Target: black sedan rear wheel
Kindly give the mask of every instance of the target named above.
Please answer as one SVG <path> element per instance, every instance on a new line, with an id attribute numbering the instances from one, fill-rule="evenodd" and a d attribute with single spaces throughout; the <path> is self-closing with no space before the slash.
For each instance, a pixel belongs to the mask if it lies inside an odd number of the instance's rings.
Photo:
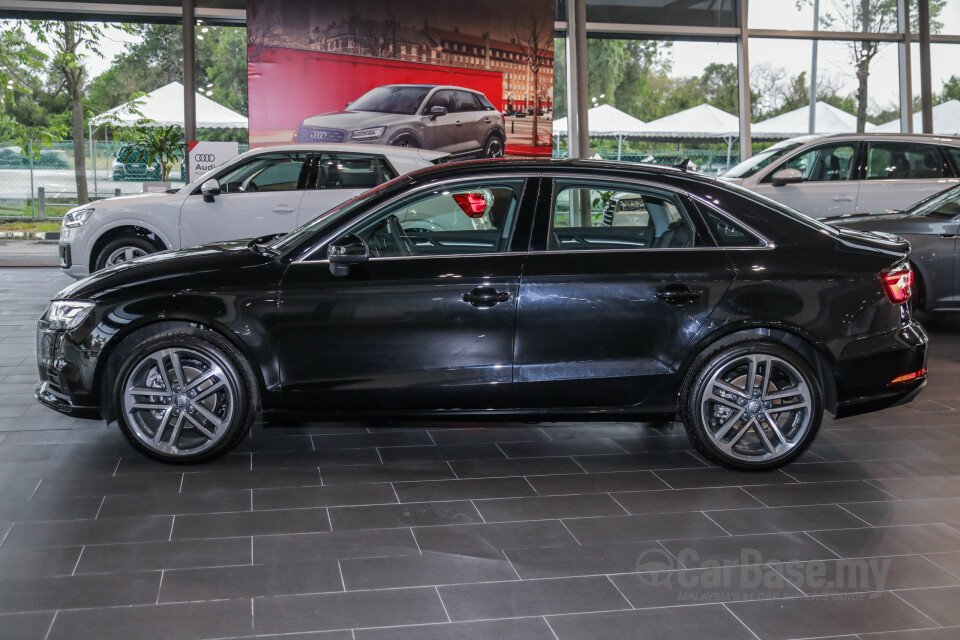
<path id="1" fill-rule="evenodd" d="M 142 341 L 121 362 L 114 392 L 114 402 L 120 429 L 135 448 L 152 458 L 169 463 L 198 463 L 221 456 L 234 447 L 248 431 L 255 415 L 256 384 L 240 353 L 226 340 L 214 332 L 192 327 L 165 330 Z"/>
<path id="2" fill-rule="evenodd" d="M 823 413 L 822 391 L 812 368 L 799 354 L 781 345 L 765 341 L 746 341 L 707 354 L 696 361 L 682 391 L 683 421 L 692 443 L 707 458 L 726 467 L 743 470 L 763 470 L 781 467 L 801 455 L 815 438 Z"/>

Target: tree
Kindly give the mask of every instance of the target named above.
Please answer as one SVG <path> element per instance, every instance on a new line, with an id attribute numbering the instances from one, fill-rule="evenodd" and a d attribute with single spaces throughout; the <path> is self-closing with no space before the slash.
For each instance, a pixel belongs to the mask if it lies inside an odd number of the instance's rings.
<path id="1" fill-rule="evenodd" d="M 960 78 L 956 75 L 951 75 L 949 79 L 945 82 L 942 90 L 936 100 L 937 103 L 946 102 L 950 100 L 960 100 Z"/>
<path id="2" fill-rule="evenodd" d="M 90 201 L 87 186 L 84 146 L 84 87 L 86 76 L 84 61 L 90 55 L 102 56 L 98 45 L 104 35 L 99 24 L 67 21 L 63 22 L 30 20 L 14 22 L 0 33 L 0 66 L 21 85 L 49 103 L 61 96 L 66 97 L 74 148 L 74 163 L 78 202 L 83 203 Z M 39 80 L 49 71 L 49 82 L 43 83 Z"/>
<path id="3" fill-rule="evenodd" d="M 146 164 L 149 168 L 155 160 L 159 160 L 161 168 L 161 181 L 167 181 L 170 169 L 176 159 L 183 157 L 184 149 L 183 131 L 179 126 L 172 125 L 148 129 L 139 129 L 135 140 L 137 145 L 141 147 L 147 152 L 148 156 Z"/>
<path id="4" fill-rule="evenodd" d="M 548 19 L 535 13 L 530 13 L 524 18 L 517 19 L 514 23 L 514 31 L 516 43 L 520 48 L 525 61 L 529 68 L 533 79 L 533 93 L 534 109 L 532 123 L 532 143 L 535 148 L 538 144 L 538 114 L 541 107 L 539 100 L 540 92 L 539 87 L 540 71 L 553 61 L 553 19 L 551 15 Z"/>
<path id="5" fill-rule="evenodd" d="M 869 33 L 888 33 L 896 30 L 898 21 L 898 0 L 832 0 L 833 7 L 824 11 L 820 18 L 820 26 L 826 30 L 834 30 Z M 866 40 L 855 40 L 847 42 L 851 61 L 854 67 L 858 85 L 856 96 L 858 132 L 863 132 L 867 121 L 868 99 L 868 80 L 871 62 L 886 43 Z M 929 0 L 930 20 L 930 32 L 938 32 L 942 25 L 937 19 L 948 0 Z M 908 0 L 911 16 L 911 29 L 916 32 L 915 9 L 915 0 Z M 797 0 L 797 5 L 811 4 L 813 0 Z"/>

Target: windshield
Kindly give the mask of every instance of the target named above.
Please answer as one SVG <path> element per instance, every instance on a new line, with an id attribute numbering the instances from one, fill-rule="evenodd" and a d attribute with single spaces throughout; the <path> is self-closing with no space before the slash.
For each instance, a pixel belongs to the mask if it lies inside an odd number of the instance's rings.
<path id="1" fill-rule="evenodd" d="M 352 199 L 345 202 L 323 213 L 304 225 L 270 243 L 267 247 L 272 250 L 281 253 L 295 246 L 315 233 L 323 227 L 366 205 L 368 201 L 381 195 L 384 190 L 406 182 L 408 178 L 400 177 L 369 190 Z"/>
<path id="2" fill-rule="evenodd" d="M 756 192 L 742 187 L 736 184 L 718 180 L 717 183 L 728 189 L 753 200 L 758 201 L 775 210 L 818 230 L 827 232 L 833 235 L 837 235 L 837 230 L 833 226 L 825 224 L 813 218 L 795 210 L 781 203 L 764 196 Z"/>
<path id="3" fill-rule="evenodd" d="M 785 154 L 802 145 L 803 142 L 788 143 L 790 144 L 775 145 L 751 157 L 736 165 L 728 171 L 724 173 L 721 177 L 726 178 L 745 178 L 753 175 L 760 170 L 783 157 Z"/>
<path id="4" fill-rule="evenodd" d="M 904 212 L 911 215 L 922 215 L 946 218 L 951 218 L 960 215 L 960 187 L 954 187 L 940 192 L 922 200 Z"/>
<path id="5" fill-rule="evenodd" d="M 430 90 L 430 87 L 390 86 L 382 86 L 371 90 L 349 105 L 349 111 L 362 111 L 414 115 Z"/>

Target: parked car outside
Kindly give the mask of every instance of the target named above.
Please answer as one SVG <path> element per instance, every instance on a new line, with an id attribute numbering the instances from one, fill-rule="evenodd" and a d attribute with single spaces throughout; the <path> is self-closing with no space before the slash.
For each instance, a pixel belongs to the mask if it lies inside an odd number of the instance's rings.
<path id="1" fill-rule="evenodd" d="M 138 182 L 151 181 L 160 181 L 162 174 L 159 159 L 155 158 L 153 163 L 148 163 L 149 157 L 149 150 L 134 144 L 124 144 L 116 151 L 111 167 L 113 181 L 134 181 Z"/>
<path id="2" fill-rule="evenodd" d="M 481 92 L 457 86 L 427 85 L 384 85 L 373 89 L 347 105 L 346 110 L 316 115 L 305 119 L 295 135 L 296 142 L 350 142 L 414 147 L 442 151 L 457 157 L 502 158 L 506 139 L 503 117 Z"/>
<path id="3" fill-rule="evenodd" d="M 738 184 L 811 216 L 824 218 L 856 213 L 867 213 L 889 209 L 905 209 L 922 199 L 960 181 L 960 137 L 917 134 L 836 134 L 805 136 L 783 141 L 743 161 L 722 175 L 722 179 Z"/>
<path id="4" fill-rule="evenodd" d="M 897 234 L 910 242 L 911 248 L 910 261 L 913 267 L 915 282 L 915 307 L 927 312 L 956 311 L 960 308 L 960 265 L 957 242 L 960 231 L 960 186 L 955 186 L 928 197 L 904 211 L 886 211 L 870 214 L 860 214 L 829 219 L 830 223 L 855 229 Z"/>
<path id="5" fill-rule="evenodd" d="M 310 416 L 338 420 L 462 418 L 615 420 L 682 419 L 693 444 L 708 459 L 733 468 L 758 470 L 778 467 L 798 457 L 814 439 L 825 409 L 842 418 L 913 399 L 925 384 L 926 333 L 912 317 L 908 243 L 897 237 L 830 227 L 738 187 L 672 168 L 585 161 L 500 161 L 451 164 L 411 173 L 368 192 L 281 238 L 228 243 L 146 256 L 101 272 L 60 291 L 38 322 L 39 402 L 66 414 L 115 420 L 135 449 L 165 462 L 200 462 L 221 455 L 240 441 L 260 411 L 266 423 L 282 418 Z M 622 201 L 641 198 L 647 215 L 630 224 L 607 223 L 603 193 Z"/>
<path id="6" fill-rule="evenodd" d="M 47 169 L 64 169 L 69 167 L 69 156 L 65 151 L 58 149 L 38 149 L 32 163 L 34 168 Z M 30 156 L 23 154 L 20 146 L 0 147 L 0 167 L 7 168 L 19 168 L 28 169 L 31 164 Z"/>
<path id="7" fill-rule="evenodd" d="M 166 192 L 137 194 L 98 201 L 71 209 L 64 217 L 59 248 L 61 269 L 74 278 L 154 252 L 232 239 L 287 232 L 366 190 L 407 172 L 428 166 L 445 158 L 446 154 L 424 150 L 362 145 L 314 144 L 310 145 L 290 145 L 257 149 L 242 154 L 180 189 Z"/>

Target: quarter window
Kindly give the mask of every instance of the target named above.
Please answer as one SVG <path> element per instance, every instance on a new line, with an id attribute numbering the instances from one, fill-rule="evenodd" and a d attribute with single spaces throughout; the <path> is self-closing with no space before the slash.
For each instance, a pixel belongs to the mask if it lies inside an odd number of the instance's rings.
<path id="1" fill-rule="evenodd" d="M 372 257 L 430 256 L 491 253 L 508 251 L 510 244 L 511 236 L 523 187 L 524 180 L 502 180 L 464 183 L 432 189 L 418 194 L 396 206 L 390 207 L 358 225 L 347 233 L 356 233 L 367 243 Z"/>
<path id="2" fill-rule="evenodd" d="M 705 218 L 711 233 L 719 246 L 726 247 L 757 247 L 763 244 L 760 239 L 738 223 L 710 208 L 699 204 L 699 208 L 706 211 Z"/>
<path id="3" fill-rule="evenodd" d="M 910 143 L 888 142 L 871 142 L 869 148 L 867 166 L 867 180 L 888 179 L 910 179 L 939 178 L 943 176 L 943 162 L 937 147 L 933 145 Z"/>
<path id="4" fill-rule="evenodd" d="M 695 246 L 696 234 L 686 212 L 670 193 L 641 190 L 623 190 L 616 186 L 588 185 L 556 182 L 552 221 L 547 250 L 648 249 L 686 248 Z"/>

